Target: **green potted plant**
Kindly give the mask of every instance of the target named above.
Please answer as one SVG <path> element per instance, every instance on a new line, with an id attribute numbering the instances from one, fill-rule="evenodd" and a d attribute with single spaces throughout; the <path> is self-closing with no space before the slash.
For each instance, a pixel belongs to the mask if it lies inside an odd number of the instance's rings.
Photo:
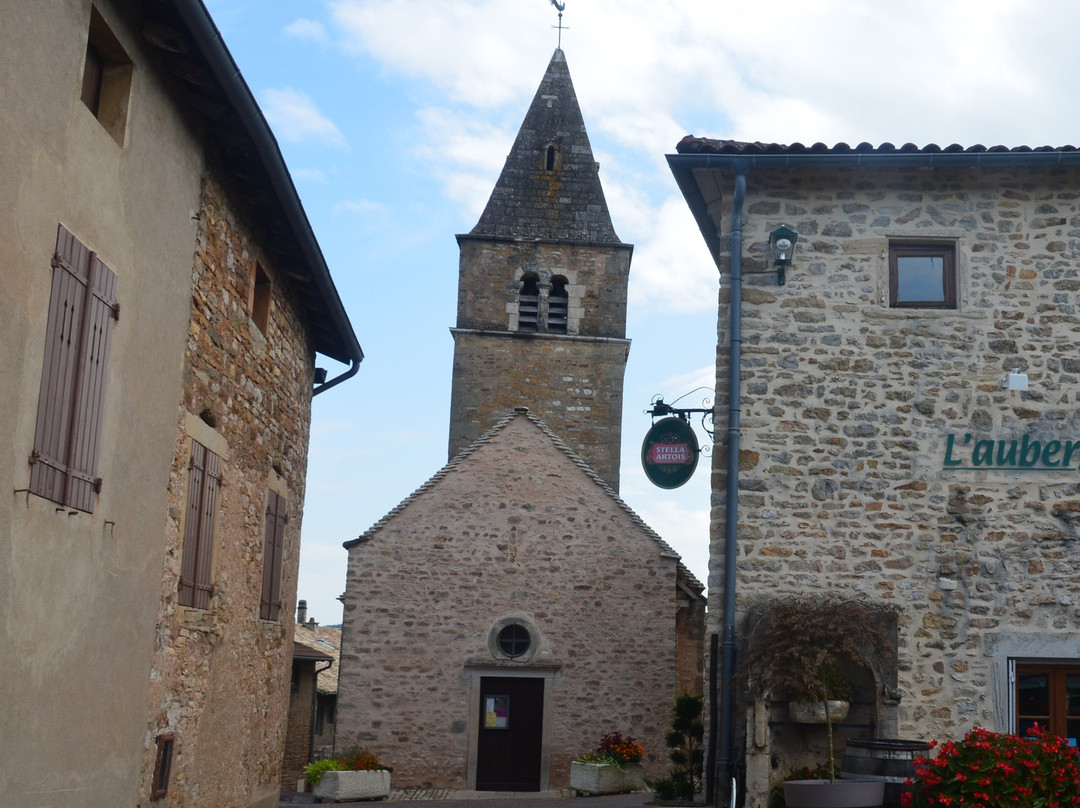
<path id="1" fill-rule="evenodd" d="M 645 754 L 643 746 L 630 736 L 624 736 L 619 732 L 610 732 L 603 736 L 595 749 L 584 753 L 571 763 L 571 787 L 580 793 L 589 794 L 607 794 L 628 792 L 641 789 L 644 785 L 642 763 Z"/>
<path id="2" fill-rule="evenodd" d="M 659 802 L 693 802 L 701 784 L 704 764 L 703 745 L 704 726 L 702 722 L 703 698 L 699 696 L 682 695 L 677 698 L 672 711 L 672 728 L 665 736 L 665 742 L 669 750 L 669 758 L 673 765 L 667 778 L 645 781 Z"/>
<path id="3" fill-rule="evenodd" d="M 313 786 L 315 800 L 331 802 L 383 799 L 389 796 L 391 768 L 382 764 L 377 756 L 353 747 L 337 758 L 321 760 L 310 763 L 304 770 L 305 781 Z"/>
<path id="4" fill-rule="evenodd" d="M 833 727 L 840 697 L 848 695 L 847 684 L 841 673 L 844 664 L 869 665 L 895 652 L 895 627 L 896 607 L 862 600 L 848 600 L 818 596 L 801 596 L 768 601 L 758 609 L 748 632 L 749 645 L 742 671 L 751 693 L 761 700 L 775 695 L 793 701 L 810 701 L 820 706 L 826 729 L 829 780 L 790 780 L 783 785 L 788 808 L 812 808 L 819 805 L 848 806 L 852 808 L 880 805 L 883 798 L 883 782 L 837 780 Z M 842 796 L 834 792 L 867 790 L 866 795 Z"/>
<path id="5" fill-rule="evenodd" d="M 942 743 L 934 759 L 916 761 L 916 773 L 910 793 L 902 795 L 903 804 L 912 808 L 941 808 L 972 805 L 987 808 L 1024 808 L 1028 806 L 1065 807 L 1080 805 L 1080 758 L 1075 747 L 1069 747 L 1066 739 L 1047 734 L 1036 725 L 1026 737 L 995 733 L 976 726 L 960 741 Z"/>

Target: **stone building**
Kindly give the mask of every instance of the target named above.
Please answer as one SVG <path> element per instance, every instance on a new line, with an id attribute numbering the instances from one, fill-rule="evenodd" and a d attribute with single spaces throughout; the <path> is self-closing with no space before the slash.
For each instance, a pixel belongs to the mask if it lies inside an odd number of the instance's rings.
<path id="1" fill-rule="evenodd" d="M 458 237 L 461 252 L 450 433 L 451 462 L 371 529 L 350 543 L 339 680 L 338 749 L 358 742 L 393 766 L 395 785 L 530 791 L 568 787 L 570 762 L 610 731 L 629 733 L 649 749 L 648 771 L 655 776 L 666 767 L 664 735 L 676 695 L 701 692 L 704 627 L 702 588 L 670 548 L 617 497 L 623 376 L 629 343 L 625 336 L 626 296 L 631 249 L 614 232 L 563 52 L 556 50 L 485 211 L 473 232 Z"/>
<path id="2" fill-rule="evenodd" d="M 614 489 L 618 492 L 623 380 L 630 343 L 625 336 L 627 289 L 632 246 L 621 242 L 614 231 L 591 147 L 563 52 L 556 49 L 482 216 L 469 235 L 459 235 L 460 259 L 457 326 L 451 330 L 455 344 L 451 410 L 449 456 L 456 455 L 517 406 L 526 406 L 541 414 L 550 427 Z"/>
<path id="3" fill-rule="evenodd" d="M 720 271 L 717 446 L 714 454 L 710 632 L 720 628 L 727 564 L 733 560 L 739 637 L 746 635 L 746 615 L 765 597 L 788 594 L 826 594 L 891 603 L 900 608 L 896 660 L 872 675 L 847 734 L 927 740 L 957 738 L 975 724 L 999 731 L 1022 731 L 1035 721 L 1070 739 L 1080 734 L 1080 577 L 1077 514 L 1080 510 L 1080 362 L 1075 355 L 1080 317 L 1080 151 L 1067 148 L 803 146 L 709 140 L 688 136 L 668 161 Z M 793 732 L 771 704 L 743 704 L 733 719 L 751 805 L 763 806 L 768 786 L 816 742 L 814 731 Z M 783 286 L 769 249 L 770 235 L 784 224 L 799 234 Z M 734 399 L 741 414 L 740 444 L 727 440 L 728 408 Z M 737 525 L 734 557 L 725 550 L 728 522 Z M 728 468 L 737 468 L 736 499 L 728 497 Z"/>
<path id="4" fill-rule="evenodd" d="M 298 600 L 297 621 L 294 630 L 294 642 L 308 647 L 304 657 L 316 664 L 302 669 L 296 665 L 297 658 L 294 653 L 292 694 L 290 698 L 290 721 L 286 734 L 286 748 L 282 779 L 283 789 L 295 789 L 304 766 L 311 761 L 332 757 L 334 750 L 338 672 L 340 660 L 341 626 L 321 626 L 312 618 L 308 618 L 306 600 Z M 305 678 L 311 676 L 310 690 Z"/>
<path id="5" fill-rule="evenodd" d="M 0 272 L 2 276 L 0 431 L 10 455 L 0 466 L 0 482 L 11 495 L 0 501 L 0 610 L 7 619 L 0 638 L 1 791 L 7 804 L 43 806 L 276 806 L 280 782 L 311 395 L 356 371 L 362 354 L 271 133 L 203 5 L 196 0 L 137 3 L 67 0 L 58 4 L 9 4 L 0 33 L 5 113 L 0 122 L 5 167 L 0 184 Z M 323 383 L 315 371 L 317 352 L 350 366 L 338 379 Z"/>
<path id="6" fill-rule="evenodd" d="M 676 694 L 700 693 L 704 619 L 701 588 L 676 555 L 614 492 L 533 414 L 523 409 L 506 417 L 348 547 L 349 559 L 339 691 L 338 748 L 358 743 L 394 767 L 394 785 L 508 791 L 534 791 L 569 787 L 569 763 L 613 729 L 637 737 L 650 752 L 646 772 L 655 777 L 667 769 L 663 740 Z"/>
<path id="7" fill-rule="evenodd" d="M 304 769 L 315 757 L 315 739 L 320 690 L 319 681 L 322 674 L 334 666 L 335 660 L 328 649 L 319 648 L 294 639 L 289 703 L 282 765 L 281 786 L 283 790 L 305 791 Z M 295 635 L 300 635 L 302 630 L 298 624 Z"/>

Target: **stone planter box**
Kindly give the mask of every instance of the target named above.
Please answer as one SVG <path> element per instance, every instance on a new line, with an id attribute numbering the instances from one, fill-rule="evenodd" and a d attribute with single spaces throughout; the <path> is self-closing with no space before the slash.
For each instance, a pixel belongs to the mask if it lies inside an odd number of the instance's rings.
<path id="1" fill-rule="evenodd" d="M 390 772 L 385 770 L 374 770 L 370 771 L 325 771 L 319 782 L 314 786 L 313 794 L 317 802 L 347 802 L 363 800 L 384 799 L 390 795 Z"/>
<path id="2" fill-rule="evenodd" d="M 585 794 L 607 794 L 624 793 L 644 789 L 643 768 L 639 765 L 629 765 L 622 769 L 610 764 L 599 764 L 581 763 L 576 761 L 571 763 L 570 784 L 572 789 Z"/>

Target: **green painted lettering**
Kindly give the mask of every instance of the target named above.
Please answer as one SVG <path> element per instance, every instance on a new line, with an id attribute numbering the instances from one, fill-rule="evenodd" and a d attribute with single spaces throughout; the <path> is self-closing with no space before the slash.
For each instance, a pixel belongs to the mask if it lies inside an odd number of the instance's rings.
<path id="1" fill-rule="evenodd" d="M 1068 467 L 1071 461 L 1072 455 L 1074 451 L 1080 449 L 1080 441 L 1075 442 L 1071 441 L 1064 441 L 1064 456 L 1061 465 L 1064 467 Z"/>
<path id="2" fill-rule="evenodd" d="M 1007 442 L 1000 439 L 997 443 L 997 466 L 1014 466 L 1016 462 L 1017 441 L 1015 440 L 1008 442 L 1009 447 L 1008 452 L 1004 451 Z"/>
<path id="3" fill-rule="evenodd" d="M 946 452 L 944 462 L 945 467 L 960 465 L 961 461 L 952 458 L 952 452 L 954 444 L 954 435 L 950 433 L 947 436 Z"/>
<path id="4" fill-rule="evenodd" d="M 976 443 L 972 453 L 972 466 L 978 466 L 982 465 L 989 466 L 993 466 L 994 442 L 990 440 L 979 440 Z"/>
<path id="5" fill-rule="evenodd" d="M 1061 442 L 1057 440 L 1050 440 L 1045 445 L 1042 452 L 1042 465 L 1049 467 L 1059 466 L 1059 462 L 1052 459 L 1061 449 Z"/>
<path id="6" fill-rule="evenodd" d="M 1041 443 L 1038 441 L 1030 441 L 1026 434 L 1022 437 L 1019 462 L 1020 467 L 1033 467 L 1039 460 L 1041 449 Z"/>

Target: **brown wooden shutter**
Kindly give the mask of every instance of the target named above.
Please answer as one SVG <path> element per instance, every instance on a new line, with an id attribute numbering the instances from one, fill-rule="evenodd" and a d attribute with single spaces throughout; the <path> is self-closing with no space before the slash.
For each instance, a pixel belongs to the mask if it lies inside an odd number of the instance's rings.
<path id="1" fill-rule="evenodd" d="M 263 559 L 264 563 L 262 587 L 260 603 L 260 618 L 270 620 L 278 620 L 281 608 L 281 588 L 282 566 L 285 529 L 287 521 L 287 500 L 275 492 L 268 491 L 264 536 L 264 546 Z"/>
<path id="2" fill-rule="evenodd" d="M 29 487 L 33 493 L 80 510 L 93 512 L 94 494 L 101 488 L 96 472 L 112 324 L 117 315 L 117 276 L 60 224 L 58 229 L 42 376 Z"/>
<path id="3" fill-rule="evenodd" d="M 179 590 L 179 604 L 195 608 L 208 609 L 213 593 L 213 543 L 221 475 L 221 458 L 193 439 L 192 444 Z"/>

